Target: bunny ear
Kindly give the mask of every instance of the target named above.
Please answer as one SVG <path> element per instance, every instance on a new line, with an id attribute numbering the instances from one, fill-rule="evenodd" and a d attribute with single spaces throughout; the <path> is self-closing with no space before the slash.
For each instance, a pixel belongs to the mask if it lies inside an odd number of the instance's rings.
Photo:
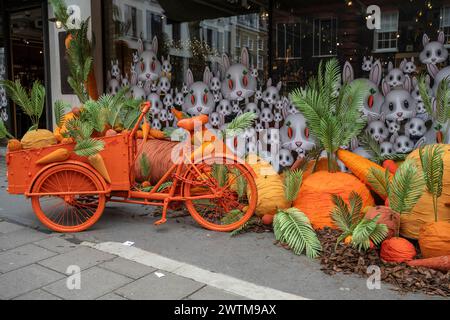
<path id="1" fill-rule="evenodd" d="M 277 90 L 280 91 L 282 87 L 282 82 L 280 81 L 277 85 Z"/>
<path id="2" fill-rule="evenodd" d="M 438 38 L 438 42 L 440 42 L 442 44 L 446 43 L 445 42 L 445 35 L 443 31 L 439 32 Z"/>
<path id="3" fill-rule="evenodd" d="M 266 85 L 267 87 L 271 87 L 272 85 L 272 80 L 273 79 L 269 78 Z"/>
<path id="4" fill-rule="evenodd" d="M 204 72 L 203 77 L 203 81 L 205 84 L 209 84 L 212 76 L 211 72 L 208 66 L 206 66 Z"/>
<path id="5" fill-rule="evenodd" d="M 390 86 L 389 85 L 385 79 L 383 79 L 382 84 L 382 90 L 384 95 L 386 96 L 391 90 Z"/>
<path id="6" fill-rule="evenodd" d="M 144 51 L 145 50 L 143 41 L 141 40 L 143 39 L 138 39 L 138 54 L 141 55 Z"/>
<path id="7" fill-rule="evenodd" d="M 228 55 L 227 56 L 224 52 L 224 54 L 222 54 L 222 61 L 223 67 L 225 71 L 226 72 L 230 67 L 230 63 Z"/>
<path id="8" fill-rule="evenodd" d="M 430 41 L 429 36 L 428 38 L 427 34 L 424 34 L 422 40 L 423 46 L 425 47 Z"/>
<path id="9" fill-rule="evenodd" d="M 425 77 L 425 81 L 428 86 L 430 85 L 431 81 L 430 75 L 426 75 Z"/>
<path id="10" fill-rule="evenodd" d="M 247 68 L 249 68 L 249 56 L 248 51 L 246 47 L 244 47 L 241 52 L 241 64 L 245 66 Z"/>
<path id="11" fill-rule="evenodd" d="M 411 62 L 414 63 L 415 59 L 414 57 L 415 56 L 411 57 Z"/>
<path id="12" fill-rule="evenodd" d="M 373 62 L 374 57 L 372 56 L 370 56 L 370 62 Z"/>
<path id="13" fill-rule="evenodd" d="M 394 66 L 391 60 L 388 65 L 388 71 L 390 71 L 394 69 Z"/>
<path id="14" fill-rule="evenodd" d="M 385 113 L 381 113 L 379 117 L 379 120 L 383 122 L 384 124 L 386 121 L 386 117 Z"/>
<path id="15" fill-rule="evenodd" d="M 382 68 L 380 60 L 376 60 L 370 72 L 369 79 L 370 77 L 370 80 L 378 86 L 379 86 L 381 81 L 382 75 Z"/>
<path id="16" fill-rule="evenodd" d="M 155 35 L 152 41 L 152 50 L 155 54 L 155 56 L 158 52 L 158 40 L 156 36 Z"/>
<path id="17" fill-rule="evenodd" d="M 439 70 L 437 66 L 433 64 L 428 64 L 427 65 L 426 64 L 427 70 L 430 76 L 434 79 L 435 79 L 435 78 L 439 72 Z"/>
<path id="18" fill-rule="evenodd" d="M 186 73 L 186 77 L 185 81 L 188 87 L 190 87 L 194 82 L 194 80 L 192 72 L 189 68 Z"/>
<path id="19" fill-rule="evenodd" d="M 348 84 L 354 80 L 354 73 L 353 68 L 349 62 L 347 61 L 346 61 L 343 68 L 343 73 L 342 78 L 343 76 L 343 82 Z"/>
<path id="20" fill-rule="evenodd" d="M 407 62 L 407 59 L 405 58 L 401 61 L 400 65 L 400 69 L 402 69 L 403 70 Z"/>
<path id="21" fill-rule="evenodd" d="M 133 86 L 137 85 L 137 75 L 136 73 L 132 73 L 131 81 L 131 85 Z"/>
<path id="22" fill-rule="evenodd" d="M 406 91 L 411 92 L 412 88 L 412 83 L 411 79 L 407 74 L 405 77 L 405 81 L 403 86 L 405 90 L 408 90 Z"/>

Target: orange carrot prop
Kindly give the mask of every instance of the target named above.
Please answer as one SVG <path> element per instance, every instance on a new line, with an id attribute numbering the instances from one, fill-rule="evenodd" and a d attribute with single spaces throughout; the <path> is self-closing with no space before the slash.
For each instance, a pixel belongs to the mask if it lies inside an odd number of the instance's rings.
<path id="1" fill-rule="evenodd" d="M 448 254 L 447 256 L 443 256 L 425 259 L 412 260 L 412 261 L 407 262 L 408 265 L 414 267 L 423 267 L 437 270 L 445 272 L 450 271 L 450 257 Z"/>
<path id="2" fill-rule="evenodd" d="M 383 163 L 383 168 L 388 169 L 391 174 L 395 174 L 398 168 L 398 165 L 392 160 L 385 160 Z"/>
<path id="3" fill-rule="evenodd" d="M 209 119 L 208 115 L 201 115 L 194 117 L 180 120 L 177 125 L 178 125 L 178 127 L 182 128 L 190 132 L 194 131 L 195 127 L 195 126 L 200 124 L 202 126 L 208 123 Z"/>
<path id="4" fill-rule="evenodd" d="M 88 78 L 85 84 L 85 87 L 87 91 L 89 96 L 94 100 L 98 100 L 99 96 L 98 93 L 96 80 L 95 76 L 94 69 L 92 68 L 89 73 Z"/>
<path id="5" fill-rule="evenodd" d="M 199 160 L 203 157 L 205 157 L 211 154 L 215 149 L 215 147 L 213 143 L 211 142 L 206 142 L 192 152 L 191 157 L 191 161 Z"/>
<path id="6" fill-rule="evenodd" d="M 183 112 L 176 109 L 177 108 L 172 108 L 171 111 L 176 118 L 178 120 L 182 120 L 184 117 Z"/>
<path id="7" fill-rule="evenodd" d="M 37 165 L 45 165 L 58 162 L 63 162 L 69 159 L 70 157 L 70 153 L 67 149 L 63 148 L 61 148 L 52 152 L 46 156 L 45 156 L 37 161 L 36 162 Z"/>
<path id="8" fill-rule="evenodd" d="M 368 184 L 368 175 L 371 168 L 377 168 L 383 172 L 386 170 L 377 164 L 361 156 L 349 151 L 345 150 L 339 150 L 337 153 L 338 158 L 342 161 L 347 168 L 359 179 L 366 184 Z"/>
<path id="9" fill-rule="evenodd" d="M 100 175 L 104 178 L 106 182 L 110 184 L 111 182 L 111 180 L 108 171 L 106 167 L 103 159 L 101 155 L 99 154 L 95 154 L 97 155 L 89 156 L 88 159 L 89 163 L 95 168 Z"/>
<path id="10" fill-rule="evenodd" d="M 147 120 L 145 116 L 144 118 L 144 121 L 142 125 L 143 140 L 144 144 L 148 139 L 150 131 L 150 125 Z"/>
<path id="11" fill-rule="evenodd" d="M 154 129 L 150 129 L 150 133 L 149 131 L 150 136 L 156 139 L 165 139 L 166 137 L 165 133 L 163 131 Z"/>

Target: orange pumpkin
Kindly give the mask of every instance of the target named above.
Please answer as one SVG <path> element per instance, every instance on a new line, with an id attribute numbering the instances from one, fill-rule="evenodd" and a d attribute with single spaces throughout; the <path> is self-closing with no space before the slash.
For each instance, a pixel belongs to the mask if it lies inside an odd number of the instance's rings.
<path id="1" fill-rule="evenodd" d="M 7 148 L 9 152 L 19 151 L 23 149 L 21 142 L 19 140 L 15 139 L 12 139 L 8 141 L 8 143 Z"/>
<path id="2" fill-rule="evenodd" d="M 450 223 L 441 221 L 442 222 L 438 222 L 430 223 L 423 225 L 420 231 L 419 236 L 419 243 L 422 255 L 425 258 L 430 258 L 450 255 Z"/>
<path id="3" fill-rule="evenodd" d="M 370 208 L 367 212 L 365 216 L 367 219 L 373 219 L 379 215 L 381 216 L 377 222 L 379 224 L 385 224 L 388 228 L 389 232 L 387 238 L 394 237 L 397 233 L 399 228 L 400 222 L 400 215 L 392 210 L 391 208 L 383 206 L 379 206 Z"/>

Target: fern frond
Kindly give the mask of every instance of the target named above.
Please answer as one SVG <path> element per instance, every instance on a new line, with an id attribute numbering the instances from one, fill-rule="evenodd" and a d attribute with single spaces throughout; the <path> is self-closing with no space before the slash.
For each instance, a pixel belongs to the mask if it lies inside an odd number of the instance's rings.
<path id="1" fill-rule="evenodd" d="M 381 196 L 385 198 L 389 197 L 388 196 L 388 193 L 390 177 L 389 172 L 387 169 L 383 172 L 382 170 L 378 168 L 373 167 L 369 169 L 369 173 L 367 178 L 370 185 L 375 192 Z"/>
<path id="2" fill-rule="evenodd" d="M 409 213 L 423 194 L 425 184 L 422 173 L 413 162 L 413 160 L 409 159 L 404 162 L 398 169 L 394 177 L 389 185 L 388 194 L 390 206 L 394 211 L 400 214 Z"/>
<path id="3" fill-rule="evenodd" d="M 296 208 L 292 208 L 285 210 L 280 210 L 276 215 L 274 219 L 274 228 L 276 240 L 287 244 L 292 249 L 294 253 L 298 255 L 304 252 L 310 258 L 316 258 L 319 256 L 322 249 L 321 244 L 308 218 Z"/>
<path id="4" fill-rule="evenodd" d="M 224 131 L 225 136 L 228 138 L 234 137 L 239 135 L 243 133 L 244 131 L 252 126 L 254 122 L 258 117 L 255 113 L 251 112 L 247 112 L 239 116 L 232 120 L 232 121 L 227 127 Z"/>
<path id="5" fill-rule="evenodd" d="M 58 101 L 55 101 L 53 110 L 55 122 L 57 126 L 57 127 L 61 127 L 63 125 L 65 113 L 66 113 L 66 110 L 70 108 L 70 104 L 60 100 L 56 100 Z"/>
<path id="6" fill-rule="evenodd" d="M 298 196 L 303 179 L 303 172 L 304 171 L 296 169 L 298 170 L 286 170 L 285 172 L 284 187 L 285 197 L 287 201 L 292 202 L 296 200 Z"/>
<path id="7" fill-rule="evenodd" d="M 104 142 L 100 140 L 96 140 L 91 138 L 89 138 L 77 142 L 77 143 L 74 149 L 75 153 L 79 156 L 83 157 L 87 157 L 95 155 L 102 151 L 104 148 Z"/>

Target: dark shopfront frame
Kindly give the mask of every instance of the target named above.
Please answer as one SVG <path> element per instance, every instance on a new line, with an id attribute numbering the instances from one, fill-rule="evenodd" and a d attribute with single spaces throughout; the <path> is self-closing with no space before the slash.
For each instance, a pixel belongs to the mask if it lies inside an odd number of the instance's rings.
<path id="1" fill-rule="evenodd" d="M 2 19 L 4 22 L 3 30 L 5 42 L 6 70 L 6 78 L 11 80 L 12 72 L 12 50 L 11 46 L 12 44 L 10 35 L 11 31 L 9 18 L 10 14 L 18 11 L 40 7 L 42 13 L 43 35 L 44 75 L 45 79 L 43 84 L 46 89 L 46 103 L 45 108 L 46 116 L 45 123 L 48 130 L 53 129 L 53 121 L 51 84 L 50 63 L 49 29 L 48 16 L 48 0 L 36 0 L 32 1 L 28 0 L 5 0 L 0 2 L 0 10 L 2 13 Z M 14 123 L 15 115 L 12 114 L 12 103 L 10 100 L 8 114 L 10 115 L 7 126 L 16 134 L 16 124 Z"/>

